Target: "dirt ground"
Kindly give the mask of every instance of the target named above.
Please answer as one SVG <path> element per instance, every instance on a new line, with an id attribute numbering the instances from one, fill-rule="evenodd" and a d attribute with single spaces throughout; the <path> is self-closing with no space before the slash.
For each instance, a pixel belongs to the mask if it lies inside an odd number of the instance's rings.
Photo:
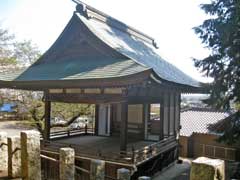
<path id="1" fill-rule="evenodd" d="M 0 121 L 0 131 L 3 132 L 7 132 L 8 136 L 20 136 L 20 132 L 25 130 L 29 130 L 34 129 L 28 125 L 27 125 L 25 121 Z"/>

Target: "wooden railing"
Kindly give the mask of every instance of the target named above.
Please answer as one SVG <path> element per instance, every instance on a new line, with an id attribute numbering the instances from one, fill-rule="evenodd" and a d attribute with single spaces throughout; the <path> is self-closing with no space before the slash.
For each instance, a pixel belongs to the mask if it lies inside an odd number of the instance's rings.
<path id="1" fill-rule="evenodd" d="M 170 137 L 158 142 L 157 142 L 145 147 L 138 150 L 133 151 L 132 155 L 132 159 L 133 163 L 138 165 L 139 164 L 145 162 L 145 161 L 150 159 L 167 150 L 176 146 L 177 146 L 177 143 L 175 137 L 173 136 L 174 137 Z"/>
<path id="2" fill-rule="evenodd" d="M 133 164 L 137 165 L 144 162 L 173 147 L 177 146 L 177 141 L 176 143 L 175 137 L 170 137 L 163 140 L 149 145 L 137 150 L 133 147 L 130 151 L 112 152 L 106 152 L 100 147 L 97 149 L 84 145 L 64 143 L 49 141 L 42 140 L 41 143 L 41 149 L 44 150 L 58 151 L 59 148 L 66 147 L 70 147 L 75 149 L 75 152 L 77 156 L 85 157 L 89 158 L 106 160 L 111 161 L 115 161 L 123 163 Z"/>
<path id="3" fill-rule="evenodd" d="M 45 180 L 50 179 L 54 180 L 58 180 L 59 178 L 59 153 L 55 152 L 48 151 L 48 152 L 41 151 L 41 163 L 42 179 Z"/>
<path id="4" fill-rule="evenodd" d="M 66 147 L 70 147 L 75 149 L 75 154 L 80 157 L 90 158 L 97 159 L 113 161 L 116 161 L 124 163 L 131 163 L 132 161 L 132 153 L 124 152 L 105 152 L 103 148 L 102 150 L 100 146 L 99 149 L 92 149 L 92 147 L 76 144 L 61 143 L 57 142 L 41 140 L 41 149 L 44 150 L 54 151 L 57 152 L 59 148 Z"/>
<path id="5" fill-rule="evenodd" d="M 86 127 L 88 128 L 83 128 L 70 130 L 56 131 L 50 133 L 50 139 L 54 139 L 58 138 L 67 137 L 76 136 L 86 134 L 92 134 L 94 133 L 94 129 L 92 128 L 90 128 Z"/>
<path id="6" fill-rule="evenodd" d="M 50 132 L 50 139 L 58 139 L 66 137 L 71 137 L 83 135 L 93 135 L 94 133 L 94 129 L 86 126 L 87 127 L 76 129 L 71 129 L 67 130 L 55 131 Z M 43 139 L 42 135 L 41 138 L 42 139 Z"/>

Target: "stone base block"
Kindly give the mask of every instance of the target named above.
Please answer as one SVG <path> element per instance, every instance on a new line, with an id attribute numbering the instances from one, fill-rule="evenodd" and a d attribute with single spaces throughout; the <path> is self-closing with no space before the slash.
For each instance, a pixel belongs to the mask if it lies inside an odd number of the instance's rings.
<path id="1" fill-rule="evenodd" d="M 190 178 L 190 180 L 224 180 L 225 178 L 225 167 L 224 162 L 223 160 L 206 158 L 207 157 L 202 157 L 198 158 L 192 162 Z"/>

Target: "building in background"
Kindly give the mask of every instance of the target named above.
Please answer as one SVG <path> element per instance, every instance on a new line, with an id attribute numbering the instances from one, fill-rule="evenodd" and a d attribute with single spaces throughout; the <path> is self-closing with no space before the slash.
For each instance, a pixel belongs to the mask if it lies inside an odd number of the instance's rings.
<path id="1" fill-rule="evenodd" d="M 198 157 L 203 156 L 214 158 L 218 158 L 226 160 L 234 160 L 238 159 L 237 155 L 238 149 L 216 141 L 219 137 L 221 135 L 211 131 L 209 127 L 213 128 L 213 126 L 219 126 L 223 122 L 229 117 L 228 113 L 211 109 L 203 108 L 192 108 L 181 112 L 180 124 L 181 124 L 180 136 L 179 140 L 180 144 L 180 156 L 194 158 Z"/>

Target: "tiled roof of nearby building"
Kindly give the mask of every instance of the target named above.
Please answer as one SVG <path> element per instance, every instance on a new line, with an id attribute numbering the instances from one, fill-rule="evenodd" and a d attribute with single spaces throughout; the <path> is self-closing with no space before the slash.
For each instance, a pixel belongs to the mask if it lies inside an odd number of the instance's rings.
<path id="1" fill-rule="evenodd" d="M 180 135 L 183 136 L 191 136 L 193 132 L 194 133 L 201 133 L 208 134 L 214 133 L 209 131 L 208 126 L 211 124 L 215 124 L 220 121 L 224 119 L 229 115 L 223 112 L 206 109 L 196 108 L 194 109 L 192 109 L 186 110 L 182 112 L 181 113 L 180 123 L 182 128 L 180 131 Z"/>

